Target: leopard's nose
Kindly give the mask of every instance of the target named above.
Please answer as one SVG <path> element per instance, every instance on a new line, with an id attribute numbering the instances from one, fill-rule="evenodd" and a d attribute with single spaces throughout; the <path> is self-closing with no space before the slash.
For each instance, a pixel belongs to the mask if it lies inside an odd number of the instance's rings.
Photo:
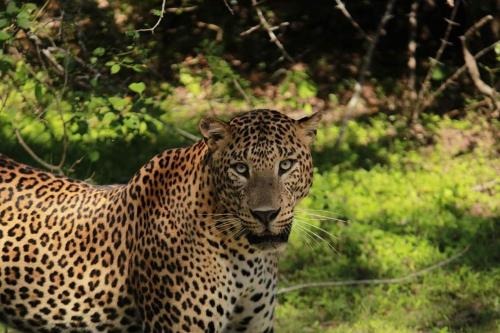
<path id="1" fill-rule="evenodd" d="M 279 208 L 275 210 L 251 210 L 251 213 L 255 219 L 259 221 L 266 226 L 277 217 L 281 209 L 282 208 Z"/>

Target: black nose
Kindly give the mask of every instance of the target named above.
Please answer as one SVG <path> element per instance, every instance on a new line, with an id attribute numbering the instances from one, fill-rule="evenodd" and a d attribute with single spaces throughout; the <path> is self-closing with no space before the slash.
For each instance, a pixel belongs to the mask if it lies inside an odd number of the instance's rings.
<path id="1" fill-rule="evenodd" d="M 281 209 L 282 208 L 279 208 L 275 210 L 268 210 L 264 211 L 260 210 L 251 210 L 251 214 L 254 215 L 252 216 L 262 223 L 266 225 L 277 217 Z"/>

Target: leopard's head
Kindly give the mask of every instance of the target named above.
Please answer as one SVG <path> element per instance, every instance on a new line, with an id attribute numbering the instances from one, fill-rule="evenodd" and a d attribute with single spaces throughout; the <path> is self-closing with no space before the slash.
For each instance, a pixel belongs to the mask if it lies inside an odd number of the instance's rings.
<path id="1" fill-rule="evenodd" d="M 298 202 L 307 195 L 311 186 L 313 169 L 310 149 L 321 115 L 317 113 L 310 117 L 295 120 L 276 111 L 268 110 L 255 110 L 233 118 L 229 123 L 210 118 L 203 119 L 200 123 L 200 130 L 206 141 L 210 154 L 208 169 L 211 174 L 217 214 L 216 219 L 220 230 L 234 237 L 246 237 L 251 244 L 262 249 L 274 249 L 287 242 L 292 226 L 294 209 Z"/>

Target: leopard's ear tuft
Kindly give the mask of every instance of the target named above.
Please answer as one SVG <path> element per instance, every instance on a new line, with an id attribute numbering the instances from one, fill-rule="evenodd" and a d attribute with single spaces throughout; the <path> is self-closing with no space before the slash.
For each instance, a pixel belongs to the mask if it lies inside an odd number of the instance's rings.
<path id="1" fill-rule="evenodd" d="M 320 111 L 310 116 L 305 117 L 298 120 L 299 128 L 304 140 L 309 144 L 313 142 L 315 137 L 317 128 L 319 125 L 323 116 L 324 112 Z"/>
<path id="2" fill-rule="evenodd" d="M 201 133 L 206 140 L 210 149 L 213 151 L 222 146 L 224 142 L 228 140 L 230 136 L 230 126 L 226 123 L 222 121 L 212 118 L 203 118 L 199 124 L 199 129 Z"/>

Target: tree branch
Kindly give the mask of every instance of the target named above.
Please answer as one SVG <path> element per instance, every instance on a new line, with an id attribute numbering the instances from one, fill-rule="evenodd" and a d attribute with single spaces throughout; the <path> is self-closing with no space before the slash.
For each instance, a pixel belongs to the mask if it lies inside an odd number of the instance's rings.
<path id="1" fill-rule="evenodd" d="M 265 17 L 256 0 L 252 0 L 252 4 L 254 7 L 259 19 L 260 23 L 260 24 L 267 32 L 270 38 L 271 42 L 275 44 L 280 50 L 285 58 L 292 63 L 295 62 L 294 60 L 286 50 L 280 40 L 278 39 L 271 26 Z"/>
<path id="2" fill-rule="evenodd" d="M 292 286 L 279 289 L 277 294 L 283 294 L 288 292 L 310 288 L 325 287 L 350 286 L 355 285 L 372 285 L 395 284 L 408 282 L 415 278 L 426 274 L 439 268 L 449 264 L 461 257 L 470 249 L 467 247 L 455 255 L 449 258 L 439 262 L 424 269 L 414 272 L 402 277 L 385 279 L 370 279 L 354 280 L 334 281 L 330 281 L 307 283 Z"/>
<path id="3" fill-rule="evenodd" d="M 371 39 L 370 37 L 368 48 L 363 60 L 362 66 L 359 73 L 358 79 L 354 87 L 354 92 L 348 103 L 343 115 L 341 125 L 338 136 L 334 145 L 334 150 L 338 149 L 339 146 L 344 134 L 346 126 L 352 112 L 357 106 L 361 98 L 361 93 L 365 78 L 368 73 L 375 48 L 387 22 L 392 18 L 392 11 L 395 1 L 396 0 L 388 0 L 385 11 L 380 21 L 375 34 Z"/>
<path id="4" fill-rule="evenodd" d="M 372 37 L 367 34 L 355 20 L 354 20 L 342 1 L 340 0 L 335 0 L 336 4 L 336 8 L 349 20 L 352 25 L 366 40 L 370 41 Z"/>
<path id="5" fill-rule="evenodd" d="M 228 0 L 223 0 L 224 3 L 226 7 L 231 14 L 232 15 L 234 15 L 234 11 L 227 1 Z"/>
<path id="6" fill-rule="evenodd" d="M 198 21 L 197 24 L 198 27 L 202 28 L 206 28 L 208 29 L 216 32 L 216 40 L 217 42 L 221 42 L 223 38 L 223 34 L 224 32 L 222 28 L 212 23 L 208 23 L 200 21 Z"/>
<path id="7" fill-rule="evenodd" d="M 57 172 L 58 173 L 63 174 L 62 170 L 61 169 L 58 165 L 54 165 L 47 162 L 38 156 L 29 146 L 24 140 L 21 135 L 19 129 L 15 128 L 14 131 L 17 139 L 19 143 L 23 148 L 34 160 L 45 168 L 53 172 Z"/>
<path id="8" fill-rule="evenodd" d="M 477 89 L 483 94 L 491 99 L 493 104 L 497 110 L 500 110 L 500 101 L 497 97 L 498 93 L 495 89 L 484 82 L 481 78 L 477 63 L 467 47 L 467 38 L 469 37 L 487 23 L 494 19 L 491 15 L 487 15 L 477 22 L 470 28 L 466 32 L 460 39 L 462 43 L 462 49 L 463 51 L 465 64 L 472 80 Z"/>
<path id="9" fill-rule="evenodd" d="M 162 20 L 164 16 L 166 3 L 166 0 L 163 0 L 162 3 L 160 15 L 157 21 L 154 25 L 154 26 L 150 28 L 146 28 L 135 30 L 137 32 L 148 32 L 148 31 L 154 34 L 155 29 L 158 27 Z"/>
<path id="10" fill-rule="evenodd" d="M 430 85 L 430 80 L 432 76 L 432 73 L 436 66 L 439 62 L 444 51 L 446 46 L 450 44 L 449 39 L 450 34 L 453 26 L 458 26 L 458 23 L 454 22 L 458 9 L 461 0 L 457 0 L 450 15 L 449 19 L 444 19 L 447 23 L 447 27 L 443 38 L 434 58 L 431 58 L 431 64 L 427 71 L 426 75 L 423 80 L 419 91 L 417 96 L 415 105 L 411 113 L 411 122 L 414 123 L 418 120 L 420 114 L 426 107 L 426 101 L 428 96 Z"/>
<path id="11" fill-rule="evenodd" d="M 412 105 L 417 98 L 416 87 L 416 63 L 417 65 L 416 56 L 417 43 L 418 11 L 421 0 L 414 0 L 412 4 L 408 19 L 409 28 L 410 30 L 408 46 L 408 60 L 407 64 L 409 72 L 408 83 L 408 96 L 411 104 L 406 105 Z"/>
<path id="12" fill-rule="evenodd" d="M 423 110 L 433 104 L 434 100 L 445 90 L 459 77 L 467 70 L 467 66 L 464 64 L 459 68 L 443 83 L 432 93 L 425 99 L 422 106 L 422 110 Z M 482 49 L 472 57 L 476 60 L 478 59 L 487 53 L 493 50 L 496 46 L 496 45 L 500 44 L 500 41 L 497 41 Z"/>

